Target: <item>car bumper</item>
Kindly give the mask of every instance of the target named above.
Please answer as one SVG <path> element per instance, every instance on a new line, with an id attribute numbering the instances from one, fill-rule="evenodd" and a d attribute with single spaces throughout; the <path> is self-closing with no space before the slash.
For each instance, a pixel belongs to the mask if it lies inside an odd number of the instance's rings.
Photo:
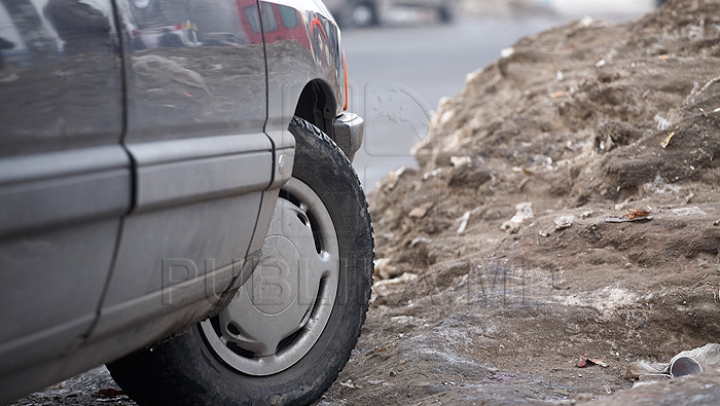
<path id="1" fill-rule="evenodd" d="M 359 116 L 353 113 L 345 112 L 335 118 L 333 122 L 333 130 L 334 140 L 337 145 L 346 155 L 352 163 L 356 151 L 361 147 L 364 131 L 364 120 Z"/>

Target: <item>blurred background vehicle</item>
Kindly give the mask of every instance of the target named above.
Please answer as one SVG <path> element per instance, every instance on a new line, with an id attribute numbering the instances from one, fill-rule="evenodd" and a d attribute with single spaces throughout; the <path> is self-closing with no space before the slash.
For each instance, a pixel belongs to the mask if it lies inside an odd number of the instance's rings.
<path id="1" fill-rule="evenodd" d="M 435 13 L 439 21 L 446 23 L 453 21 L 455 14 L 455 8 L 457 4 L 457 0 L 327 0 L 325 2 L 328 8 L 341 26 L 349 26 L 353 25 L 360 26 L 380 25 L 386 22 L 395 11 L 399 8 L 412 8 Z"/>

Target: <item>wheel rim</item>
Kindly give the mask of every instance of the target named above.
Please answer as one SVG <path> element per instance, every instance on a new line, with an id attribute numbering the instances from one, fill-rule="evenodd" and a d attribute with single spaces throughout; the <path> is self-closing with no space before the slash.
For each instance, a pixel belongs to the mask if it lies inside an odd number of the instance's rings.
<path id="1" fill-rule="evenodd" d="M 263 258 L 250 279 L 239 290 L 237 295 L 219 316 L 201 323 L 201 329 L 211 350 L 227 365 L 244 374 L 260 376 L 272 375 L 290 367 L 302 359 L 317 342 L 329 319 L 335 304 L 340 271 L 339 250 L 332 218 L 319 197 L 310 187 L 295 178 L 291 179 L 281 190 L 270 227 L 263 248 Z"/>

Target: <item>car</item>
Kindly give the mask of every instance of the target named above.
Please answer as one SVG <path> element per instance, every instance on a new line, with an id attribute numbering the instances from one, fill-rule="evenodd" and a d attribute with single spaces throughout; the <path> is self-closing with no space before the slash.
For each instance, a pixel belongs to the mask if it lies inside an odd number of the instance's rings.
<path id="1" fill-rule="evenodd" d="M 323 394 L 347 362 L 364 323 L 372 284 L 373 236 L 365 195 L 350 162 L 363 141 L 363 118 L 348 111 L 348 75 L 338 25 L 320 0 L 19 0 L 0 4 L 0 224 L 0 404 L 6 404 L 29 393 L 104 363 L 115 380 L 139 405 L 228 405 L 309 404 Z"/>
<path id="2" fill-rule="evenodd" d="M 395 7 L 409 7 L 436 10 L 439 20 L 444 23 L 449 23 L 453 21 L 455 16 L 456 0 L 326 0 L 326 5 L 339 23 L 344 26 L 355 25 L 361 26 L 372 25 L 381 25 L 385 20 L 390 10 Z"/>

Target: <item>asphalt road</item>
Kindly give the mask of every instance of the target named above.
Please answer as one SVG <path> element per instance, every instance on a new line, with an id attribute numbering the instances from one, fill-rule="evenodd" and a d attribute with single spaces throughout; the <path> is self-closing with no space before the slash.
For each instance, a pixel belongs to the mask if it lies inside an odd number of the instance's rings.
<path id="1" fill-rule="evenodd" d="M 354 165 L 366 191 L 370 191 L 385 174 L 402 166 L 417 166 L 409 152 L 412 145 L 427 133 L 427 124 L 432 111 L 436 109 L 441 98 L 455 96 L 462 90 L 467 74 L 482 68 L 499 57 L 502 49 L 512 46 L 522 36 L 539 32 L 552 26 L 569 21 L 573 17 L 546 14 L 537 16 L 509 17 L 462 17 L 451 25 L 444 25 L 429 19 L 392 27 L 345 30 L 343 36 L 351 82 L 351 110 L 362 115 L 366 123 L 365 140 L 362 150 L 357 154 Z M 622 21 L 637 17 L 638 13 L 604 16 L 608 20 Z"/>

